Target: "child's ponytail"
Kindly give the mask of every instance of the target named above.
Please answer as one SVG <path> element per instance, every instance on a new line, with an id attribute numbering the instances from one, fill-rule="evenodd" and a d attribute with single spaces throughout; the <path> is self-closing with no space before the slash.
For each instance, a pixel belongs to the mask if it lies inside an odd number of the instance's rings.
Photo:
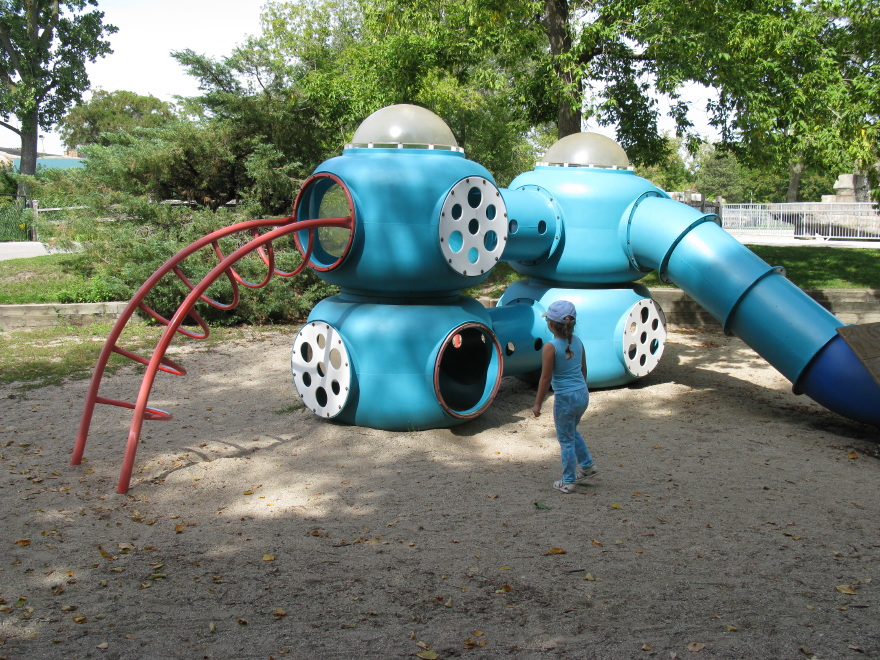
<path id="1" fill-rule="evenodd" d="M 566 316 L 562 322 L 550 321 L 550 323 L 555 330 L 561 337 L 567 341 L 567 345 L 565 351 L 566 359 L 570 359 L 575 355 L 571 349 L 571 344 L 574 332 L 574 328 L 577 320 L 571 316 Z"/>
<path id="2" fill-rule="evenodd" d="M 570 359 L 575 355 L 571 349 L 571 343 L 573 336 L 573 330 L 576 322 L 574 318 L 570 316 L 566 316 L 562 324 L 562 332 L 563 338 L 567 340 L 566 353 L 566 359 Z"/>

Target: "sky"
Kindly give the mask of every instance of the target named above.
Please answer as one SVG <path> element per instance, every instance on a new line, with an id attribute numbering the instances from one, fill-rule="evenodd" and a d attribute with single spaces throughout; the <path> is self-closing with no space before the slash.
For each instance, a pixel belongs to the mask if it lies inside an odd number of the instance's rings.
<path id="1" fill-rule="evenodd" d="M 193 96 L 199 93 L 195 79 L 187 75 L 170 53 L 188 48 L 213 57 L 229 55 L 236 46 L 244 42 L 248 36 L 260 34 L 260 14 L 266 0 L 99 0 L 99 9 L 105 13 L 104 22 L 117 26 L 118 32 L 109 37 L 113 53 L 86 66 L 93 89 L 132 91 L 141 95 L 152 95 L 166 101 L 173 101 L 175 96 Z M 45 131 L 38 147 L 41 152 L 61 155 L 64 149 L 59 134 Z M 699 89 L 693 88 L 688 94 L 695 109 L 702 109 L 706 104 Z M 707 135 L 713 132 L 704 121 L 703 113 L 694 112 L 697 130 Z M 17 136 L 7 131 L 0 137 L 0 144 L 19 146 Z M 614 137 L 614 130 L 588 126 L 586 130 L 593 130 Z M 84 93 L 84 100 L 91 98 L 91 91 Z M 671 125 L 661 124 L 661 128 L 671 130 Z"/>
<path id="2" fill-rule="evenodd" d="M 104 23 L 116 26 L 119 31 L 109 37 L 114 53 L 86 66 L 93 90 L 99 88 L 107 91 L 126 90 L 142 95 L 152 95 L 166 101 L 173 101 L 173 96 L 192 96 L 198 94 L 197 84 L 171 56 L 169 52 L 188 48 L 202 54 L 218 57 L 230 54 L 235 46 L 244 42 L 248 36 L 260 34 L 260 12 L 266 0 L 99 0 L 99 10 L 104 11 Z M 46 132 L 38 149 L 44 153 L 63 154 L 60 135 Z M 17 137 L 7 131 L 2 142 L 17 144 Z M 92 94 L 86 92 L 83 99 L 88 100 Z"/>

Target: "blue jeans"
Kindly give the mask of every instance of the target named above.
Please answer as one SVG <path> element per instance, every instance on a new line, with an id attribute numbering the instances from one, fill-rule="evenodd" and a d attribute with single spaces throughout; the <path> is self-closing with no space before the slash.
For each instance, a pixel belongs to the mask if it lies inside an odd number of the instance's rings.
<path id="1" fill-rule="evenodd" d="M 589 390 L 585 387 L 576 391 L 554 394 L 554 420 L 560 445 L 563 474 L 562 478 L 563 482 L 574 482 L 576 478 L 576 468 L 578 464 L 583 470 L 593 465 L 593 460 L 583 437 L 577 430 L 577 426 L 587 409 L 589 402 Z"/>

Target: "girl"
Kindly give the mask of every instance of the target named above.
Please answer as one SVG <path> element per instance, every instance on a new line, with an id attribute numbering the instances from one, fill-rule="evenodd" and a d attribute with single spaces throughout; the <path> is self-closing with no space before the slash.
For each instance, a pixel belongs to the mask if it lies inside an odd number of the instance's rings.
<path id="1" fill-rule="evenodd" d="M 576 318 L 576 309 L 570 301 L 560 300 L 550 304 L 545 315 L 550 331 L 555 337 L 542 348 L 542 370 L 533 412 L 536 417 L 540 416 L 541 408 L 551 384 L 554 392 L 554 420 L 560 445 L 563 472 L 561 480 L 554 482 L 553 487 L 565 494 L 574 492 L 576 482 L 591 478 L 597 474 L 591 455 L 583 438 L 577 429 L 577 425 L 588 407 L 589 395 L 586 383 L 587 369 L 583 345 L 580 339 L 573 334 Z"/>

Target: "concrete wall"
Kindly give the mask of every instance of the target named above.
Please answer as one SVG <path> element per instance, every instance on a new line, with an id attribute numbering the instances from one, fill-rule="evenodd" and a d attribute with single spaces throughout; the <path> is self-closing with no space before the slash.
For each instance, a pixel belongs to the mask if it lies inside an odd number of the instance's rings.
<path id="1" fill-rule="evenodd" d="M 858 324 L 880 322 L 880 289 L 862 290 L 834 289 L 836 290 L 808 290 L 804 292 L 845 323 Z M 652 295 L 664 310 L 669 324 L 690 327 L 720 326 L 720 324 L 680 289 L 652 289 Z"/>
<path id="2" fill-rule="evenodd" d="M 0 329 L 6 331 L 65 325 L 79 326 L 98 321 L 115 321 L 125 309 L 127 302 L 106 302 L 99 303 L 65 304 L 58 303 L 13 305 L 0 305 Z"/>
<path id="3" fill-rule="evenodd" d="M 103 320 L 113 321 L 119 317 L 128 303 L 122 302 L 61 304 L 0 305 L 0 329 L 7 331 L 61 325 L 80 325 Z M 814 290 L 805 292 L 845 323 L 856 324 L 880 322 L 880 289 Z M 687 327 L 720 327 L 719 323 L 682 291 L 677 289 L 657 288 L 651 290 L 652 295 L 664 310 L 669 324 Z M 494 306 L 497 300 L 484 298 L 479 301 L 488 307 Z"/>
<path id="4" fill-rule="evenodd" d="M 880 322 L 880 289 L 864 290 L 860 289 L 842 290 L 822 290 L 804 291 L 811 297 L 846 324 L 859 324 Z M 668 324 L 686 327 L 714 327 L 720 329 L 720 324 L 691 298 L 680 289 L 656 288 L 651 290 L 652 295 L 665 312 Z M 497 300 L 481 299 L 485 306 L 494 306 Z"/>

